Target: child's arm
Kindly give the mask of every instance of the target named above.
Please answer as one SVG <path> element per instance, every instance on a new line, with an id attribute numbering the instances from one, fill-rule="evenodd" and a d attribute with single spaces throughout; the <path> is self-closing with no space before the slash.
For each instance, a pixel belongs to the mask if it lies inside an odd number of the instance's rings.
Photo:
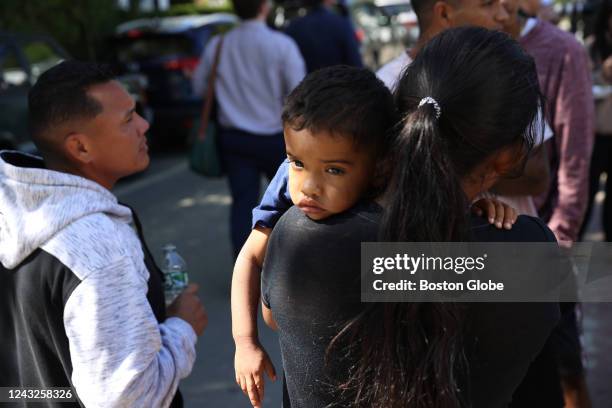
<path id="1" fill-rule="evenodd" d="M 253 211 L 253 229 L 236 260 L 232 280 L 231 301 L 233 337 L 236 345 L 235 364 L 236 381 L 255 407 L 259 407 L 263 399 L 264 393 L 264 370 L 272 380 L 276 379 L 274 367 L 269 357 L 259 342 L 257 330 L 257 314 L 260 295 L 260 277 L 268 239 L 271 230 L 281 216 L 292 204 L 288 191 L 288 162 L 284 161 L 280 166 L 275 176 L 271 181 L 260 203 Z"/>
<path id="2" fill-rule="evenodd" d="M 260 295 L 260 277 L 268 239 L 271 230 L 267 228 L 257 227 L 252 231 L 237 258 L 234 268 L 231 292 L 232 332 L 236 347 L 235 360 L 235 367 L 236 381 L 255 407 L 260 407 L 264 394 L 264 372 L 274 381 L 276 378 L 275 369 L 268 355 L 259 343 L 257 328 L 257 314 Z"/>

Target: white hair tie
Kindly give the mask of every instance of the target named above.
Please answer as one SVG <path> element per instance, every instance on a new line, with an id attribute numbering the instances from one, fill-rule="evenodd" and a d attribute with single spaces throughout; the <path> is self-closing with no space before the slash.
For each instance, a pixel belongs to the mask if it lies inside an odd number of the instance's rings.
<path id="1" fill-rule="evenodd" d="M 421 99 L 418 106 L 419 108 L 426 104 L 432 104 L 434 108 L 436 117 L 436 120 L 440 118 L 441 114 L 441 109 L 438 103 L 434 98 L 428 96 Z"/>

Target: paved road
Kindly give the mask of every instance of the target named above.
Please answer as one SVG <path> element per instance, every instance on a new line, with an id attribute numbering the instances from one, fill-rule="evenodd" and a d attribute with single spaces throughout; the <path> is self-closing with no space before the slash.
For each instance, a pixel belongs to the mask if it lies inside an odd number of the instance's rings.
<path id="1" fill-rule="evenodd" d="M 203 298 L 209 313 L 209 327 L 197 345 L 198 358 L 192 375 L 181 383 L 181 388 L 186 398 L 186 407 L 250 407 L 249 403 L 239 390 L 233 379 L 233 342 L 231 337 L 229 292 L 232 264 L 227 225 L 229 204 L 231 200 L 224 180 L 205 179 L 191 173 L 181 153 L 154 156 L 149 170 L 118 185 L 114 191 L 121 200 L 133 206 L 139 212 L 150 247 L 159 261 L 162 245 L 171 242 L 175 244 L 188 263 L 190 278 L 201 285 Z M 594 408 L 612 408 L 612 304 L 590 304 L 584 306 L 584 340 L 589 371 L 588 380 L 592 395 Z M 281 367 L 278 346 L 274 333 L 260 325 L 260 333 L 265 347 L 269 351 L 277 369 Z M 279 407 L 281 399 L 280 383 L 267 385 L 265 407 Z M 601 239 L 594 225 L 590 235 L 592 239 Z M 594 222 L 600 216 L 596 210 Z"/>

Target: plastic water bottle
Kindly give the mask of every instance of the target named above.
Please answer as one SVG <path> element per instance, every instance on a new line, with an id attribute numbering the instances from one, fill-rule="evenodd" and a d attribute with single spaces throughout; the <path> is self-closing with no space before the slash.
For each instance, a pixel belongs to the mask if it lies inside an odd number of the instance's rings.
<path id="1" fill-rule="evenodd" d="M 177 296 L 187 287 L 188 283 L 187 265 L 183 258 L 178 253 L 174 244 L 168 244 L 163 247 L 164 253 L 164 262 L 162 268 L 164 275 L 164 287 L 166 306 L 172 303 Z"/>

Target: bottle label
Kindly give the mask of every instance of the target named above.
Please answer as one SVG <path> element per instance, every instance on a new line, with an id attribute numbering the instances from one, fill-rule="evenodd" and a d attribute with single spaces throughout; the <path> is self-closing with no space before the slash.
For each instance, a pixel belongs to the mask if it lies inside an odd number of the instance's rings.
<path id="1" fill-rule="evenodd" d="M 187 274 L 186 272 L 172 272 L 167 274 L 167 282 L 171 288 L 182 288 L 186 287 L 188 283 L 188 279 Z"/>

